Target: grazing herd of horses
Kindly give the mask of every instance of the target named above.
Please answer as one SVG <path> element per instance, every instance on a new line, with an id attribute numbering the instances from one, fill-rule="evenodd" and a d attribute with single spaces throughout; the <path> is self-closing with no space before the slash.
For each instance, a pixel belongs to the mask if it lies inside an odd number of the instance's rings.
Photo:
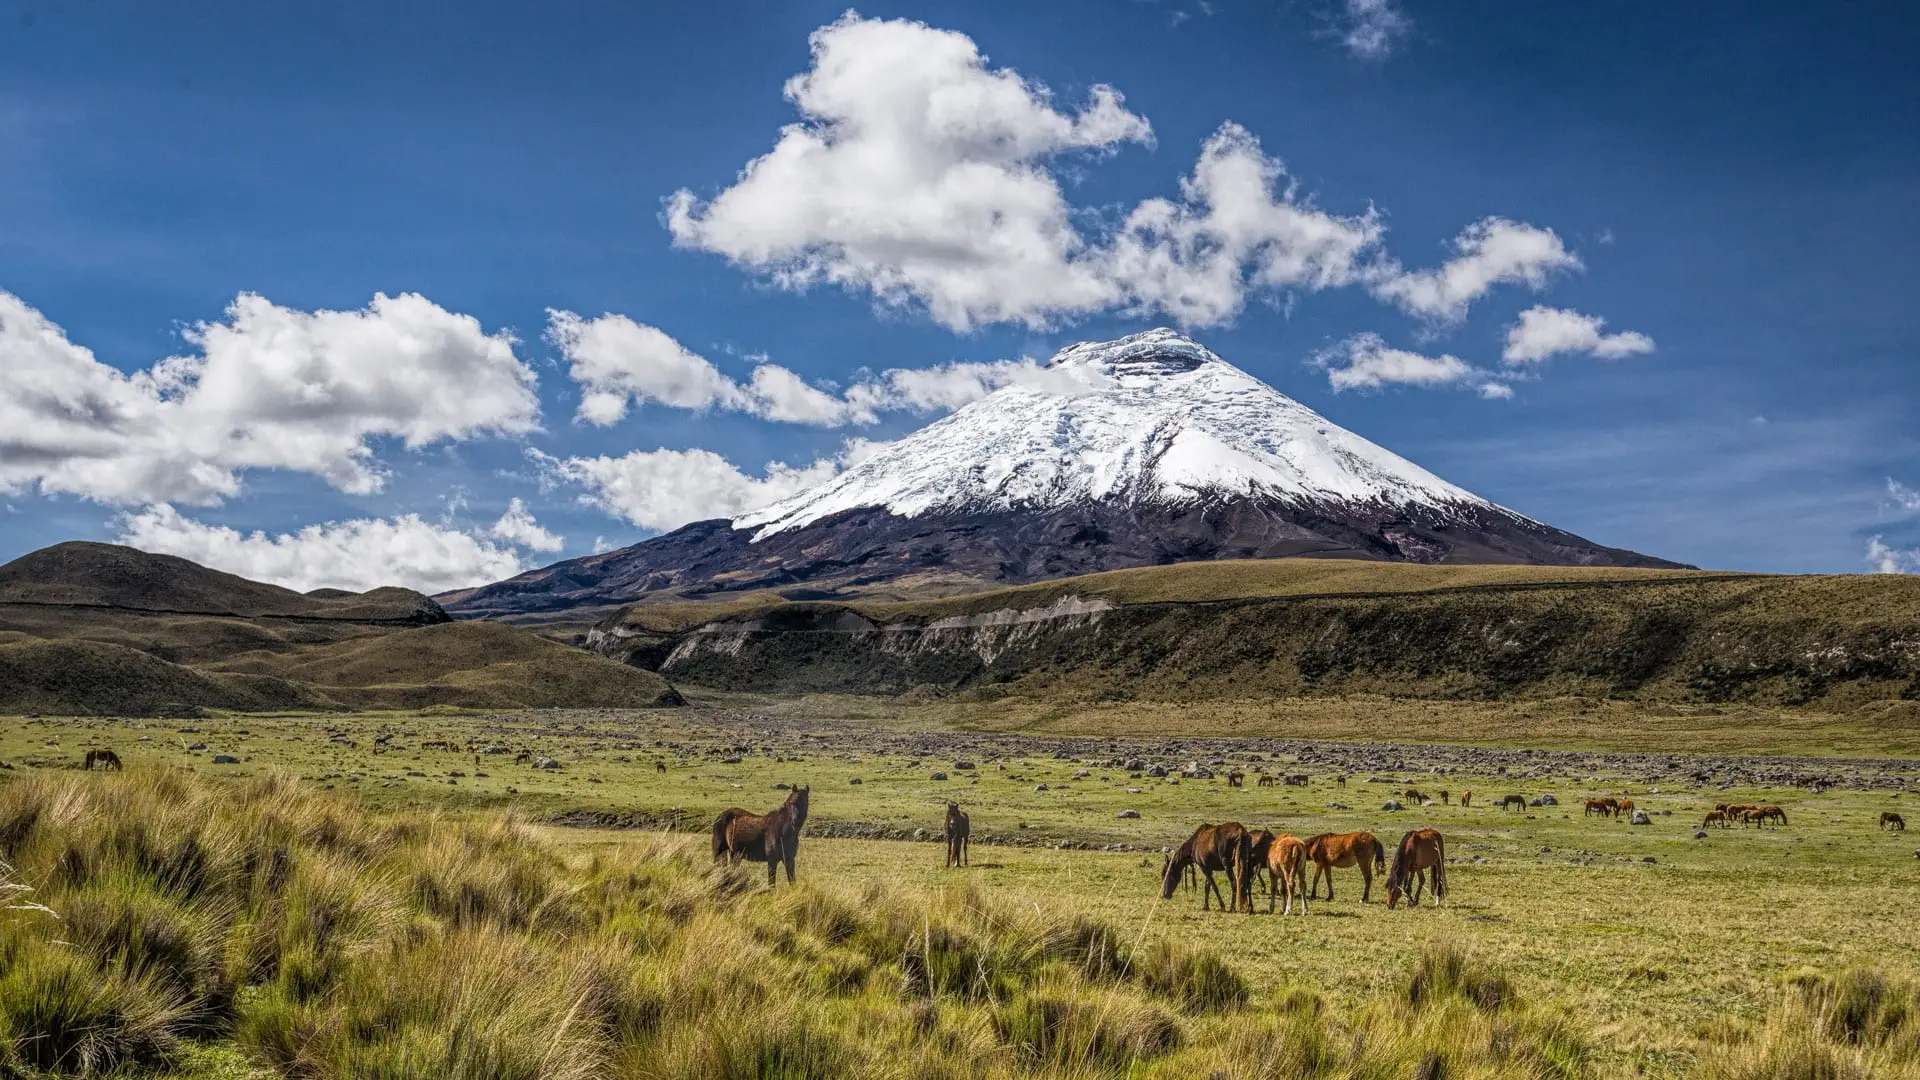
<path id="1" fill-rule="evenodd" d="M 1384 847 L 1371 832 L 1321 834 L 1305 839 L 1247 828 L 1239 822 L 1204 824 L 1162 861 L 1162 899 L 1172 899 L 1182 882 L 1203 874 L 1202 910 L 1209 910 L 1217 901 L 1220 911 L 1254 913 L 1253 893 L 1261 875 L 1266 876 L 1270 913 L 1292 914 L 1296 900 L 1303 916 L 1324 878 L 1329 902 L 1334 898 L 1333 869 L 1357 867 L 1363 879 L 1363 902 L 1369 902 L 1374 873 L 1385 873 L 1389 910 L 1404 896 L 1410 907 L 1417 905 L 1423 892 L 1430 891 L 1436 906 L 1446 897 L 1444 838 L 1432 828 L 1413 829 L 1402 835 L 1389 871 Z M 1223 874 L 1233 897 L 1230 903 L 1214 875 Z M 1314 868 L 1310 883 L 1305 869 L 1310 862 Z"/>
<path id="2" fill-rule="evenodd" d="M 1739 821 L 1743 827 L 1763 827 L 1769 824 L 1787 825 L 1787 815 L 1781 807 L 1772 805 L 1730 804 L 1717 804 L 1715 808 L 1707 813 L 1701 827 L 1713 826 L 1731 829 L 1734 821 Z M 1898 821 L 1898 814 L 1882 813 L 1882 828 L 1886 828 L 1886 820 L 1889 815 Z"/>

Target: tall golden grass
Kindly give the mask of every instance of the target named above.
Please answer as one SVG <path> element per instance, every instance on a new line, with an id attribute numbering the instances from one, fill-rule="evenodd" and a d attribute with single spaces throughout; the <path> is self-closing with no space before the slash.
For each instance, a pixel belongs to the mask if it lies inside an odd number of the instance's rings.
<path id="1" fill-rule="evenodd" d="M 1346 1011 L 1305 988 L 1258 1000 L 1222 958 L 1161 938 L 1126 932 L 1069 909 L 1013 902 L 967 884 L 920 893 L 810 881 L 768 893 L 750 876 L 715 867 L 683 840 L 643 838 L 614 854 L 568 858 L 510 815 L 475 820 L 420 814 L 378 817 L 279 777 L 223 786 L 177 772 L 135 769 L 121 775 L 35 774 L 0 787 L 0 1077 L 135 1075 L 192 1062 L 191 1048 L 214 1043 L 284 1076 L 560 1080 L 574 1078 L 1067 1077 L 1572 1078 L 1606 1074 L 1600 1040 L 1564 1011 L 1536 1002 L 1459 950 L 1433 946 L 1395 995 Z M 1913 1076 L 1920 1056 L 1920 995 L 1868 973 L 1797 978 L 1768 1023 L 1724 1030 L 1698 1047 L 1697 1072 L 1714 1080 Z"/>

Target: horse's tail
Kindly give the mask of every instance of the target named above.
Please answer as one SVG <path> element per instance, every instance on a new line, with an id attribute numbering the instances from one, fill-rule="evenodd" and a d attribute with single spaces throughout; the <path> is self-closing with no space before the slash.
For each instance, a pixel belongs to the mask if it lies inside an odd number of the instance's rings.
<path id="1" fill-rule="evenodd" d="M 715 820 L 712 827 L 712 855 L 716 860 L 727 854 L 728 847 L 727 838 L 727 831 L 736 814 L 735 810 L 729 809 L 721 813 Z"/>
<path id="2" fill-rule="evenodd" d="M 1446 894 L 1446 885 L 1445 872 L 1446 860 L 1444 848 L 1444 836 L 1436 833 L 1436 862 L 1432 870 L 1434 881 L 1434 890 L 1437 904 Z"/>
<path id="3" fill-rule="evenodd" d="M 1384 853 L 1384 847 L 1377 837 L 1371 837 L 1372 842 L 1374 857 L 1376 871 L 1384 871 L 1386 868 Z"/>

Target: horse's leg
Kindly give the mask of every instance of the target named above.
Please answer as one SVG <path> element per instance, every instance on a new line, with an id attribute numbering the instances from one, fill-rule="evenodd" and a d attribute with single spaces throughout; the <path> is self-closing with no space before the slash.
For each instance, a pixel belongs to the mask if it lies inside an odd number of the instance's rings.
<path id="1" fill-rule="evenodd" d="M 1372 871 L 1371 864 L 1363 857 L 1358 864 L 1363 876 L 1363 903 L 1370 902 L 1370 892 L 1372 877 Z"/>

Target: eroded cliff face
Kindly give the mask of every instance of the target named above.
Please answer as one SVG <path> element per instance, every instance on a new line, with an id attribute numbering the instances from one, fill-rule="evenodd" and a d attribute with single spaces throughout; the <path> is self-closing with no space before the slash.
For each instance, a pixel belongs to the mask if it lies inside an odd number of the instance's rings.
<path id="1" fill-rule="evenodd" d="M 1794 705 L 1830 700 L 1842 704 L 1920 697 L 1920 610 L 1837 617 L 1814 597 L 1777 595 L 1790 579 L 1442 591 L 1426 594 L 1329 596 L 1132 604 L 1068 595 L 1041 605 L 889 619 L 837 604 L 787 604 L 747 618 L 715 621 L 678 634 L 632 631 L 614 619 L 593 634 L 593 647 L 609 656 L 652 668 L 678 681 L 736 690 L 894 694 L 916 689 L 945 693 L 994 688 L 1082 698 L 1121 697 L 1168 701 L 1360 692 L 1438 698 L 1500 698 L 1575 694 L 1677 701 L 1747 701 Z"/>

